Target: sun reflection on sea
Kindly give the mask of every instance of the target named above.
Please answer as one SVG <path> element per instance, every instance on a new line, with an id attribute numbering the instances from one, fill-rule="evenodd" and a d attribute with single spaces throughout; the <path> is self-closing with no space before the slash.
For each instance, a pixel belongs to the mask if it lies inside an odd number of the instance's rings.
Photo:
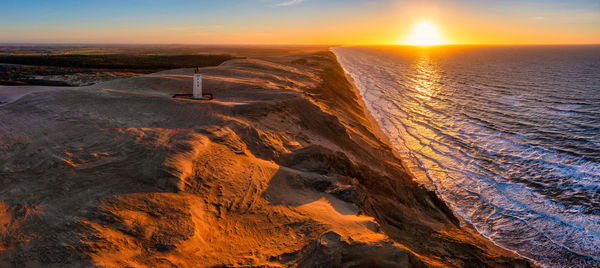
<path id="1" fill-rule="evenodd" d="M 417 97 L 422 99 L 428 101 L 437 94 L 439 88 L 437 87 L 441 78 L 438 68 L 431 57 L 427 52 L 422 52 L 419 56 L 415 63 L 414 68 L 416 72 L 413 78 L 414 85 L 414 89 L 418 92 Z"/>

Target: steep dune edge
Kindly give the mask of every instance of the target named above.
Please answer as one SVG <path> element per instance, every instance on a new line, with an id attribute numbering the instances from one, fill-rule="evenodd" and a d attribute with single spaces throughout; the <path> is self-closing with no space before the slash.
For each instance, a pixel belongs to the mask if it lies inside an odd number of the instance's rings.
<path id="1" fill-rule="evenodd" d="M 378 135 L 357 95 L 331 52 L 295 56 L 231 60 L 217 67 L 203 68 L 205 87 L 213 92 L 216 101 L 204 102 L 171 99 L 169 94 L 190 92 L 192 69 L 171 70 L 146 76 L 108 82 L 89 87 L 34 92 L 0 107 L 0 206 L 0 267 L 44 266 L 77 267 L 88 264 L 105 267 L 273 266 L 329 267 L 333 266 L 404 267 L 433 267 L 530 266 L 525 260 L 492 244 L 455 216 L 435 194 L 420 187 L 413 181 L 387 142 Z"/>

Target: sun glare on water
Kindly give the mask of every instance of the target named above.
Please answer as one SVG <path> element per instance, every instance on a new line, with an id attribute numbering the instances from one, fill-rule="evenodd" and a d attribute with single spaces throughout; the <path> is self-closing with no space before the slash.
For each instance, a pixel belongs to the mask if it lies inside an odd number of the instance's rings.
<path id="1" fill-rule="evenodd" d="M 401 43 L 408 45 L 421 46 L 429 46 L 440 45 L 445 44 L 445 42 L 439 33 L 435 25 L 429 22 L 425 21 L 421 21 L 416 24 L 412 30 L 408 35 Z"/>

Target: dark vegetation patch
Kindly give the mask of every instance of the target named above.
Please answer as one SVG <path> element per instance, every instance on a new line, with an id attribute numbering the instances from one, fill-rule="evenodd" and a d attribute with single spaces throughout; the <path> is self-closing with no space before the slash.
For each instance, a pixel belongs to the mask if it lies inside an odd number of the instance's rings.
<path id="1" fill-rule="evenodd" d="M 127 54 L 105 54 L 87 55 L 71 54 L 69 55 L 0 55 L 0 85 L 33 85 L 56 86 L 82 86 L 113 79 L 124 78 L 146 74 L 168 69 L 216 66 L 230 59 L 239 58 L 227 54 L 201 55 L 149 55 Z"/>
<path id="2" fill-rule="evenodd" d="M 0 63 L 43 66 L 69 67 L 88 68 L 115 69 L 149 69 L 153 70 L 198 67 L 215 66 L 220 64 L 225 61 L 236 58 L 229 55 L 139 55 L 117 54 L 106 54 L 104 55 L 0 55 Z"/>

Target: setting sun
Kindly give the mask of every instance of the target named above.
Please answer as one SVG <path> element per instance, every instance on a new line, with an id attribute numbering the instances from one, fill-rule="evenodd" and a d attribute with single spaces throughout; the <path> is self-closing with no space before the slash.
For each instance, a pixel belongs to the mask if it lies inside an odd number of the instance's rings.
<path id="1" fill-rule="evenodd" d="M 0 267 L 326 267 L 456 267 L 600 267 L 600 0 L 167 0 L 26 0 L 0 0 Z"/>
<path id="2" fill-rule="evenodd" d="M 422 21 L 417 23 L 402 43 L 407 45 L 422 46 L 431 46 L 445 44 L 445 42 L 439 33 L 435 25 L 426 21 Z"/>

